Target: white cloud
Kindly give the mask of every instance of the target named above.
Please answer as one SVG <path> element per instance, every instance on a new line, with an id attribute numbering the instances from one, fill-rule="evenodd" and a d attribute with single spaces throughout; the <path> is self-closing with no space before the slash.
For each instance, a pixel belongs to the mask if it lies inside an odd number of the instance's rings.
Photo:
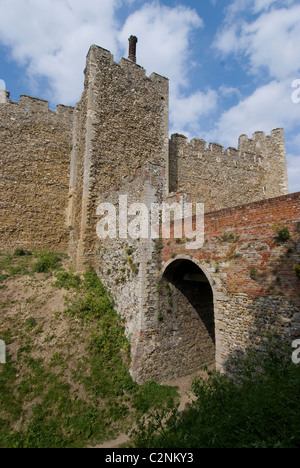
<path id="1" fill-rule="evenodd" d="M 300 189 L 299 183 L 300 179 L 300 155 L 290 154 L 288 154 L 288 170 L 289 184 L 290 192 L 293 193 L 299 191 Z"/>
<path id="2" fill-rule="evenodd" d="M 243 97 L 242 96 L 240 91 L 238 88 L 230 87 L 225 85 L 221 85 L 218 90 L 220 95 L 224 97 L 229 97 L 236 96 L 239 98 Z"/>
<path id="3" fill-rule="evenodd" d="M 198 122 L 200 118 L 212 112 L 217 107 L 218 95 L 216 91 L 210 89 L 205 93 L 199 91 L 187 97 L 182 97 L 175 95 L 171 97 L 171 111 L 170 115 L 171 127 L 171 133 L 173 132 L 183 131 L 184 128 L 188 127 L 192 130 L 198 131 Z"/>
<path id="4" fill-rule="evenodd" d="M 280 6 L 284 6 L 286 7 L 292 4 L 293 4 L 294 0 L 254 0 L 254 2 L 253 11 L 256 13 L 260 12 L 263 10 L 268 10 L 270 7 L 275 5 Z"/>
<path id="5" fill-rule="evenodd" d="M 238 104 L 222 114 L 213 131 L 208 134 L 208 138 L 217 139 L 227 146 L 236 146 L 239 135 L 246 133 L 250 136 L 256 131 L 264 131 L 268 133 L 273 129 L 283 126 L 286 130 L 293 131 L 298 125 L 300 105 L 293 104 L 291 97 L 293 88 L 292 89 L 290 80 L 280 81 L 274 80 L 267 85 L 257 88 L 254 93 L 250 96 L 241 100 Z"/>
<path id="6" fill-rule="evenodd" d="M 0 89 L 6 89 L 5 81 L 1 79 L 0 80 Z"/>
<path id="7" fill-rule="evenodd" d="M 190 130 L 187 128 L 196 126 L 199 118 L 215 108 L 217 98 L 217 94 L 211 90 L 204 92 L 196 91 L 189 93 L 189 75 L 191 60 L 190 39 L 193 32 L 203 27 L 203 22 L 195 10 L 182 6 L 171 8 L 155 2 L 150 4 L 146 4 L 127 18 L 123 28 L 119 35 L 120 43 L 125 44 L 130 34 L 136 34 L 139 39 L 137 53 L 137 61 L 149 72 L 154 71 L 170 79 L 170 122 L 172 131 L 176 132 L 180 129 L 186 133 Z"/>
<path id="8" fill-rule="evenodd" d="M 82 88 L 85 57 L 91 43 L 97 43 L 115 52 L 117 49 L 115 11 L 117 0 L 84 0 L 28 0 L 0 0 L 0 41 L 10 48 L 12 58 L 27 68 L 27 74 L 34 87 L 36 77 L 41 76 L 48 78 L 51 88 L 51 97 L 58 102 L 71 103 L 78 99 Z"/>
<path id="9" fill-rule="evenodd" d="M 132 33 L 139 37 L 138 50 L 138 63 L 145 67 L 149 71 L 155 71 L 160 74 L 169 78 L 172 86 L 177 90 L 181 86 L 186 86 L 188 83 L 189 58 L 191 55 L 189 52 L 189 39 L 192 32 L 197 29 L 203 26 L 203 22 L 195 10 L 181 6 L 173 8 L 161 5 L 157 2 L 146 4 L 127 18 L 123 28 L 119 35 L 119 39 L 122 44 L 126 44 L 127 39 Z"/>
<path id="10" fill-rule="evenodd" d="M 263 67 L 267 67 L 269 72 L 270 76 L 280 79 L 284 78 L 296 72 L 300 68 L 299 59 L 300 27 L 300 5 L 296 5 L 289 9 L 283 9 L 273 10 L 260 16 L 256 21 L 251 24 L 245 25 L 241 33 L 241 46 L 249 57 L 253 71 Z"/>
<path id="11" fill-rule="evenodd" d="M 296 0 L 234 0 L 225 8 L 226 14 L 225 22 L 230 23 L 239 16 L 243 13 L 249 14 L 253 13 L 254 14 L 262 13 L 263 11 L 267 11 L 274 7 L 288 7 L 294 3 L 296 3 Z"/>
<path id="12" fill-rule="evenodd" d="M 216 37 L 213 47 L 225 56 L 232 55 L 242 60 L 243 66 L 246 62 L 248 73 L 252 75 L 257 83 L 269 81 L 265 86 L 258 85 L 257 89 L 250 95 L 242 97 L 239 104 L 224 112 L 216 124 L 215 129 L 207 134 L 207 138 L 216 139 L 230 146 L 236 146 L 238 136 L 242 133 L 247 133 L 250 137 L 254 131 L 262 130 L 268 133 L 274 128 L 284 127 L 287 135 L 288 161 L 290 184 L 291 191 L 300 190 L 299 164 L 300 146 L 299 119 L 300 104 L 296 105 L 292 101 L 292 94 L 295 90 L 292 86 L 293 81 L 300 77 L 299 47 L 300 39 L 300 6 L 297 0 L 234 0 L 226 11 L 226 18 Z"/>
<path id="13" fill-rule="evenodd" d="M 232 18 L 233 10 L 235 15 L 249 2 L 246 0 L 241 0 L 233 3 L 225 25 L 218 34 L 214 45 L 220 52 L 226 55 L 233 53 L 235 54 L 239 53 L 244 56 L 248 56 L 250 62 L 251 72 L 255 74 L 262 69 L 267 69 L 270 77 L 280 79 L 286 78 L 300 69 L 299 58 L 300 28 L 300 5 L 295 4 L 289 8 L 273 8 L 269 11 L 263 13 L 255 19 L 252 17 L 246 21 L 244 17 L 237 21 L 237 16 L 233 22 Z M 256 12 L 264 6 L 269 6 L 278 2 L 262 1 L 256 1 L 254 6 Z M 294 2 L 285 2 L 285 5 L 290 4 Z"/>
<path id="14" fill-rule="evenodd" d="M 213 95 L 194 92 L 192 97 L 188 93 L 188 75 L 191 54 L 189 50 L 191 33 L 203 26 L 203 22 L 195 10 L 182 6 L 172 8 L 162 5 L 157 1 L 141 5 L 136 1 L 138 9 L 128 17 L 123 25 L 116 21 L 116 12 L 119 7 L 127 3 L 134 3 L 134 0 L 53 0 L 0 0 L 0 41 L 10 48 L 12 58 L 25 67 L 27 75 L 31 83 L 32 92 L 57 103 L 72 104 L 79 100 L 83 85 L 83 74 L 86 54 L 91 44 L 95 43 L 111 51 L 117 60 L 123 55 L 127 58 L 128 50 L 128 37 L 132 34 L 138 35 L 138 63 L 147 69 L 148 74 L 154 72 L 167 76 L 170 80 L 171 106 L 175 109 L 190 108 L 190 114 L 181 111 L 180 123 L 187 124 L 198 118 L 202 111 L 202 105 L 209 109 L 208 97 Z M 50 86 L 45 94 L 39 91 L 37 77 L 47 77 Z M 184 88 L 186 94 L 182 94 Z M 175 115 L 174 111 L 170 114 Z"/>

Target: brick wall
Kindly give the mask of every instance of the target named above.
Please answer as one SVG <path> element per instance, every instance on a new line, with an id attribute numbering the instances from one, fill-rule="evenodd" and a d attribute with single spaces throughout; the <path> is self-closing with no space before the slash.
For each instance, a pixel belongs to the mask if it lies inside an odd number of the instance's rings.
<path id="1" fill-rule="evenodd" d="M 184 244 L 175 239 L 164 241 L 159 270 L 148 279 L 149 295 L 157 299 L 159 307 L 152 311 L 152 322 L 150 318 L 151 311 L 145 310 L 145 315 L 143 335 L 140 346 L 143 350 L 133 359 L 132 368 L 133 374 L 137 380 L 142 381 L 152 378 L 158 381 L 164 381 L 180 375 L 190 374 L 206 360 L 207 352 L 201 345 L 207 341 L 207 332 L 199 320 L 199 314 L 190 299 L 184 304 L 188 297 L 188 289 L 191 283 L 186 283 L 187 287 L 186 293 L 182 296 L 183 288 L 178 289 L 176 282 L 172 283 L 167 273 L 176 262 L 183 262 L 177 271 L 177 275 L 188 273 L 188 264 L 198 267 L 198 276 L 210 285 L 213 295 L 213 317 L 215 325 L 215 361 L 218 368 L 226 367 L 229 361 L 237 357 L 249 347 L 260 348 L 266 338 L 277 335 L 290 346 L 292 340 L 300 336 L 300 282 L 294 273 L 294 265 L 300 264 L 300 193 L 285 196 L 206 214 L 205 221 L 205 242 L 202 248 L 194 251 L 186 249 Z M 275 225 L 287 227 L 291 235 L 290 239 L 284 242 L 279 240 Z M 197 303 L 208 303 L 209 295 L 202 290 L 203 298 L 198 299 Z M 201 284 L 193 283 L 198 292 Z M 167 295 L 165 288 L 165 282 L 169 283 Z M 202 326 L 204 333 L 197 335 Z"/>

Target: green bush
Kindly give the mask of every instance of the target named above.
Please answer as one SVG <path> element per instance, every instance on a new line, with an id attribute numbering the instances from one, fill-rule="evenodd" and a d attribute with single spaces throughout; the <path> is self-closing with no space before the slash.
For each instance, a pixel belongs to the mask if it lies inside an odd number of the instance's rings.
<path id="1" fill-rule="evenodd" d="M 32 254 L 32 253 L 21 248 L 17 248 L 14 252 L 14 257 L 31 256 Z"/>
<path id="2" fill-rule="evenodd" d="M 37 260 L 35 264 L 34 262 L 33 268 L 33 272 L 40 273 L 48 273 L 58 269 L 61 265 L 62 260 L 62 256 L 58 254 L 52 252 L 42 251 L 37 256 Z"/>
<path id="3" fill-rule="evenodd" d="M 156 412 L 140 422 L 133 436 L 134 446 L 138 448 L 290 448 L 300 448 L 300 407 L 299 403 L 300 391 L 300 367 L 292 363 L 291 358 L 284 353 L 270 348 L 267 354 L 257 353 L 249 353 L 246 358 L 239 361 L 238 380 L 219 373 L 212 373 L 207 380 L 200 379 L 194 382 L 193 389 L 197 399 L 185 413 L 179 413 L 176 408 L 163 412 Z"/>
<path id="4" fill-rule="evenodd" d="M 283 228 L 283 229 L 278 230 L 278 236 L 279 240 L 283 241 L 284 242 L 285 242 L 290 239 L 291 236 L 289 230 L 287 228 Z"/>
<path id="5" fill-rule="evenodd" d="M 250 275 L 251 279 L 255 280 L 257 277 L 257 270 L 253 268 L 250 270 Z"/>
<path id="6" fill-rule="evenodd" d="M 291 239 L 291 235 L 289 229 L 282 223 L 275 225 L 274 227 L 277 233 L 278 239 L 281 242 L 286 242 Z"/>
<path id="7" fill-rule="evenodd" d="M 300 279 L 300 265 L 295 265 L 294 268 L 294 272 L 298 279 Z"/>
<path id="8" fill-rule="evenodd" d="M 33 316 L 21 319 L 20 323 L 11 324 L 11 329 L 1 330 L 1 338 L 8 344 L 15 343 L 17 351 L 15 362 L 8 354 L 7 363 L 0 372 L 0 448 L 79 448 L 98 444 L 105 440 L 109 440 L 133 426 L 136 414 L 148 411 L 150 407 L 161 408 L 165 401 L 170 402 L 169 394 L 175 390 L 169 391 L 153 383 L 140 387 L 133 381 L 129 371 L 130 355 L 130 346 L 125 334 L 124 323 L 115 310 L 113 301 L 95 272 L 91 269 L 80 277 L 71 272 L 56 271 L 54 286 L 73 289 L 65 298 L 67 310 L 60 314 L 62 320 L 69 328 L 69 340 L 64 344 L 59 341 L 59 346 L 51 346 L 55 330 L 51 328 L 45 338 L 44 345 L 38 345 L 38 351 L 47 349 L 50 361 L 34 356 L 36 349 L 35 337 L 45 322 Z M 35 261 L 40 262 L 43 271 L 59 268 L 62 255 L 33 252 L 32 257 L 6 255 L 0 256 L 0 266 L 3 270 L 3 274 L 13 265 L 18 266 L 24 263 L 31 273 Z M 69 362 L 71 344 L 78 340 L 85 349 L 82 356 L 76 354 L 76 364 L 70 369 Z M 28 297 L 27 304 L 35 302 L 35 297 Z M 80 330 L 72 325 L 80 320 Z"/>
<path id="9" fill-rule="evenodd" d="M 177 393 L 177 388 L 173 387 L 161 386 L 152 381 L 150 381 L 140 387 L 138 392 L 134 396 L 134 401 L 133 399 L 134 406 L 139 413 L 143 414 L 147 412 L 152 408 L 156 409 L 160 409 L 166 407 L 168 408 L 175 404 L 174 403 Z"/>
<path id="10" fill-rule="evenodd" d="M 68 271 L 59 271 L 55 274 L 56 280 L 56 281 L 53 285 L 54 287 L 63 288 L 67 290 L 72 289 L 77 289 L 79 288 L 81 284 L 81 280 L 80 276 Z"/>

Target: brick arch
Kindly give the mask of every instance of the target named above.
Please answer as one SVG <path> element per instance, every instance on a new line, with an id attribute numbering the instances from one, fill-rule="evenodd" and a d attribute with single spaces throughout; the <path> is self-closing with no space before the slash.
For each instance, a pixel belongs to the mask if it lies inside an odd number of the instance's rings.
<path id="1" fill-rule="evenodd" d="M 176 258 L 173 258 L 166 262 L 164 264 L 160 272 L 160 278 L 162 278 L 165 272 L 170 265 L 178 260 L 186 260 L 190 261 L 200 268 L 202 270 L 209 282 L 214 294 L 214 297 L 217 296 L 218 291 L 217 291 L 215 282 L 207 268 L 203 263 L 205 262 L 201 262 L 190 255 L 186 255 L 182 254 L 183 255 L 177 255 Z"/>

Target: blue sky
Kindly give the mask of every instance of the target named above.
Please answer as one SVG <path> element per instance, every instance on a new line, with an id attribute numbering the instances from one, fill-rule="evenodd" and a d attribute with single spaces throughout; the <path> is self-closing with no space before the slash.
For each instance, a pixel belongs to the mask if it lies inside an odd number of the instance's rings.
<path id="1" fill-rule="evenodd" d="M 73 105 L 79 100 L 83 87 L 83 72 L 86 54 L 91 44 L 95 43 L 110 50 L 117 61 L 128 53 L 128 37 L 134 33 L 139 39 L 137 53 L 138 63 L 146 68 L 148 74 L 156 72 L 168 77 L 170 81 L 170 133 L 182 133 L 190 138 L 197 137 L 220 143 L 226 147 L 237 146 L 239 135 L 245 133 L 250 136 L 256 131 L 261 130 L 269 134 L 273 128 L 285 127 L 290 186 L 292 192 L 300 190 L 300 87 L 300 0 L 200 0 L 196 1 L 164 0 L 159 1 L 131 0 L 29 0 L 0 0 L 0 87 L 6 87 L 11 93 L 11 99 L 18 100 L 20 94 L 28 94 L 49 100 L 52 109 L 59 103 Z"/>

